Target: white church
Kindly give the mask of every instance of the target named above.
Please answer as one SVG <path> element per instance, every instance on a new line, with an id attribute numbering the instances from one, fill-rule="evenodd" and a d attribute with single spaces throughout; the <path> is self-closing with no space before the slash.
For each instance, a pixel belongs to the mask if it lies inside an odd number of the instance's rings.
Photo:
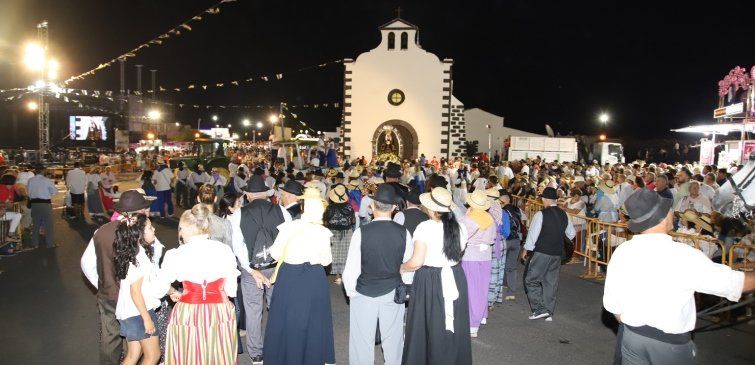
<path id="1" fill-rule="evenodd" d="M 342 127 L 343 139 L 343 150 L 345 157 L 351 159 L 363 156 L 369 160 L 374 156 L 392 154 L 402 159 L 417 159 L 421 153 L 428 157 L 451 157 L 464 155 L 465 128 L 463 104 L 453 96 L 452 67 L 453 59 L 442 59 L 420 47 L 418 27 L 400 18 L 379 27 L 382 39 L 377 47 L 360 55 L 355 59 L 345 59 L 344 103 Z"/>

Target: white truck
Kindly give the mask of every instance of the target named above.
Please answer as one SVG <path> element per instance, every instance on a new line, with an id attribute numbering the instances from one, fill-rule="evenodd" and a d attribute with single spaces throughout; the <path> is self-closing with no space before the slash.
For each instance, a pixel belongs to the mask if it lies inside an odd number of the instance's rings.
<path id="1" fill-rule="evenodd" d="M 508 154 L 508 159 L 512 161 L 516 160 L 531 159 L 538 157 L 546 161 L 558 161 L 573 162 L 578 160 L 578 148 L 576 139 L 572 137 L 522 137 L 512 136 L 510 142 L 510 146 Z"/>
<path id="2" fill-rule="evenodd" d="M 574 137 L 518 137 L 512 136 L 509 151 L 509 160 L 533 159 L 539 156 L 542 159 L 546 161 L 575 162 L 579 160 L 578 143 Z M 598 161 L 601 165 L 606 163 L 615 164 L 624 161 L 622 144 L 614 142 L 594 142 L 590 147 L 593 159 Z"/>

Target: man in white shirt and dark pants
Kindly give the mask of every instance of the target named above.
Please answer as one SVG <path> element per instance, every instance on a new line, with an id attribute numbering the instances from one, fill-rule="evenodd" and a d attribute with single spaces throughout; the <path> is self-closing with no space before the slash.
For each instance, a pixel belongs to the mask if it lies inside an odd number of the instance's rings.
<path id="1" fill-rule="evenodd" d="M 639 234 L 618 246 L 609 262 L 604 289 L 603 304 L 606 310 L 614 314 L 620 324 L 617 349 L 623 365 L 644 364 L 695 364 L 696 348 L 689 333 L 695 328 L 696 314 L 694 293 L 699 292 L 724 297 L 732 301 L 738 301 L 743 293 L 755 290 L 755 273 L 743 273 L 713 262 L 701 251 L 685 244 L 673 241 L 668 232 L 672 231 L 673 219 L 672 200 L 663 198 L 651 190 L 638 189 L 625 201 L 625 207 L 630 218 L 628 229 Z"/>
<path id="2" fill-rule="evenodd" d="M 405 305 L 394 303 L 395 290 L 402 282 L 400 271 L 401 264 L 411 258 L 413 251 L 410 233 L 400 224 L 391 221 L 391 214 L 399 198 L 394 188 L 388 184 L 379 184 L 371 204 L 375 219 L 366 225 L 356 229 L 352 237 L 343 275 L 343 284 L 350 301 L 349 364 L 374 364 L 374 353 L 376 328 L 379 324 L 385 365 L 400 364 L 402 360 L 403 348 L 403 327 Z"/>
<path id="3" fill-rule="evenodd" d="M 75 216 L 79 217 L 83 215 L 83 209 L 85 202 L 85 191 L 87 183 L 87 177 L 85 172 L 80 169 L 80 163 L 75 161 L 73 170 L 68 171 L 66 178 L 66 184 L 71 195 L 71 203 L 76 212 Z"/>
<path id="4" fill-rule="evenodd" d="M 45 168 L 42 164 L 36 164 L 36 176 L 29 179 L 28 185 L 28 189 L 31 207 L 31 213 L 33 226 L 32 229 L 32 247 L 35 248 L 39 247 L 40 228 L 44 229 L 46 244 L 47 248 L 54 248 L 59 246 L 54 243 L 54 224 L 52 214 L 51 199 L 58 192 L 52 180 L 43 175 Z"/>

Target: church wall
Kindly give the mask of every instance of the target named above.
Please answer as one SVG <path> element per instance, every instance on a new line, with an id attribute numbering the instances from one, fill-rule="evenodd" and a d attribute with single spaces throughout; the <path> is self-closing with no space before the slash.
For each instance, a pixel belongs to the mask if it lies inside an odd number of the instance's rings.
<path id="1" fill-rule="evenodd" d="M 382 42 L 379 47 L 358 57 L 356 61 L 345 60 L 344 106 L 344 154 L 349 158 L 364 156 L 368 158 L 372 155 L 372 137 L 376 128 L 384 122 L 391 120 L 402 120 L 410 124 L 417 133 L 419 142 L 418 153 L 423 153 L 427 156 L 446 156 L 449 139 L 448 135 L 450 84 L 450 76 L 451 60 L 444 61 L 414 45 L 406 50 L 388 50 Z M 398 89 L 404 92 L 405 100 L 401 105 L 395 106 L 388 102 L 389 91 Z"/>
<path id="2" fill-rule="evenodd" d="M 466 140 L 466 126 L 464 112 L 464 105 L 459 100 L 452 96 L 450 117 L 449 126 L 450 124 L 449 139 L 449 155 L 451 158 L 456 157 L 463 157 L 465 153 L 464 145 Z"/>

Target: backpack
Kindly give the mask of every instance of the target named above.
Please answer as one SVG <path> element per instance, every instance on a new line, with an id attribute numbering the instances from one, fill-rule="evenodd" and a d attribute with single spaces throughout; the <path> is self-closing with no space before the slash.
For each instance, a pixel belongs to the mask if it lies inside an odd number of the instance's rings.
<path id="1" fill-rule="evenodd" d="M 522 232 L 521 213 L 519 209 L 511 205 L 507 205 L 503 210 L 505 216 L 507 216 L 509 225 L 507 235 L 501 235 L 507 240 L 522 239 L 523 237 Z"/>

